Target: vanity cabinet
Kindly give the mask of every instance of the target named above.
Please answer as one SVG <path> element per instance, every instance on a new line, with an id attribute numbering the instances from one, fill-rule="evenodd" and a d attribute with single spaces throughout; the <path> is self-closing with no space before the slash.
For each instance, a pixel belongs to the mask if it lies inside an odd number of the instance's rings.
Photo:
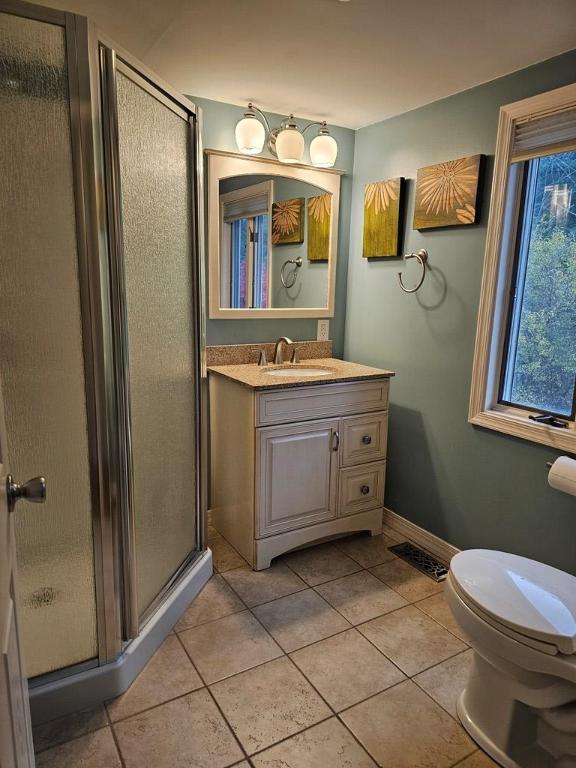
<path id="1" fill-rule="evenodd" d="M 388 404 L 389 378 L 382 378 L 359 381 L 254 390 L 224 376 L 210 374 L 211 441 L 211 505 L 214 525 L 256 570 L 268 567 L 272 558 L 300 546 L 343 533 L 368 530 L 374 535 L 381 532 L 387 450 Z"/>

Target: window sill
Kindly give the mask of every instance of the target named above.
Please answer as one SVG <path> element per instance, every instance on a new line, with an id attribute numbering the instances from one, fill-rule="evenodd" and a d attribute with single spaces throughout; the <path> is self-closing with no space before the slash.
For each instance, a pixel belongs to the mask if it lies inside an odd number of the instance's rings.
<path id="1" fill-rule="evenodd" d="M 482 427 L 498 431 L 506 434 L 546 445 L 557 450 L 570 453 L 576 453 L 576 431 L 573 423 L 566 429 L 551 427 L 533 422 L 525 416 L 516 413 L 493 409 L 481 411 L 469 416 L 469 423 Z"/>

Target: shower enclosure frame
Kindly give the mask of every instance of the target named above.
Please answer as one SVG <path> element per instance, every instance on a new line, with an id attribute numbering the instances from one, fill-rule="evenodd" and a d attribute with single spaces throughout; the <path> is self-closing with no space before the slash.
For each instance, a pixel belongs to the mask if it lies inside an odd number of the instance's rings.
<path id="1" fill-rule="evenodd" d="M 121 693 L 132 681 L 171 629 L 172 624 L 212 574 L 211 555 L 206 549 L 207 429 L 207 398 L 205 352 L 202 149 L 200 140 L 201 116 L 198 109 L 100 31 L 87 17 L 15 0 L 0 0 L 0 12 L 62 26 L 65 32 L 73 176 L 89 454 L 98 657 L 33 679 L 31 683 L 32 716 L 37 722 Z M 194 343 L 194 429 L 196 541 L 190 543 L 190 553 L 142 616 L 138 614 L 135 591 L 135 533 L 132 489 L 129 375 L 125 287 L 123 283 L 123 250 L 115 84 L 117 70 L 123 73 L 189 122 L 190 178 L 194 181 L 191 193 L 191 253 Z"/>

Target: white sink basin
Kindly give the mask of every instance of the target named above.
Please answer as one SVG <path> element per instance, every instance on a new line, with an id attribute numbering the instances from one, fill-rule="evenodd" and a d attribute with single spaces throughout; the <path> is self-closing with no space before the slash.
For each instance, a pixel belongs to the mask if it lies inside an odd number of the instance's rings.
<path id="1" fill-rule="evenodd" d="M 277 377 L 301 378 L 306 377 L 312 377 L 326 375 L 332 373 L 332 370 L 328 368 L 310 367 L 303 367 L 296 366 L 292 367 L 272 368 L 264 371 L 267 375 Z"/>

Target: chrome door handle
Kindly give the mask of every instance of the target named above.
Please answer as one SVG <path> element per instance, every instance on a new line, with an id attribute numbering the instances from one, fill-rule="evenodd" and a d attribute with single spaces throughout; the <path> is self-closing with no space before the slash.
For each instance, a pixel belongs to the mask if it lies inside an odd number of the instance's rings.
<path id="1" fill-rule="evenodd" d="M 15 482 L 12 475 L 8 475 L 6 481 L 6 490 L 8 506 L 9 511 L 12 512 L 18 500 L 23 499 L 33 503 L 44 503 L 46 499 L 46 482 L 45 478 L 41 476 L 33 478 L 21 485 Z"/>
<path id="2" fill-rule="evenodd" d="M 339 450 L 340 443 L 340 439 L 339 430 L 338 432 L 337 430 L 333 432 L 333 441 L 332 450 L 336 452 L 337 451 Z"/>

